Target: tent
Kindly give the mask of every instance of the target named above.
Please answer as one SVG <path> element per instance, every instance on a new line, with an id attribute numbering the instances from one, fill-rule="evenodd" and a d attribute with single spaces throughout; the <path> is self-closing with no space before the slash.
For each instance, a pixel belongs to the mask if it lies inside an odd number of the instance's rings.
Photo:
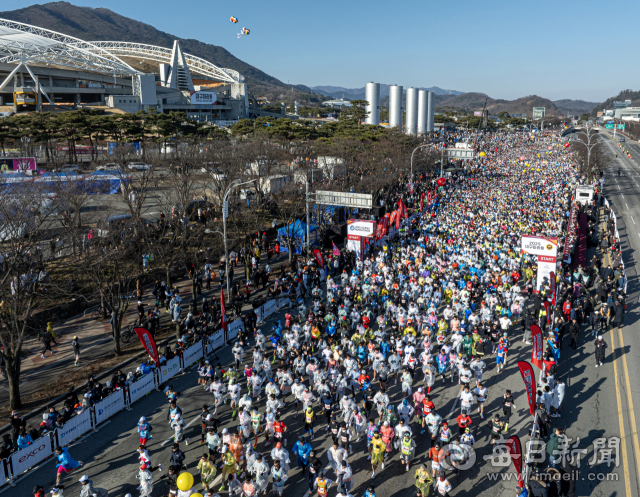
<path id="1" fill-rule="evenodd" d="M 289 252 L 287 240 L 291 238 L 294 253 L 301 254 L 303 243 L 306 236 L 307 228 L 307 224 L 301 220 L 297 220 L 288 225 L 278 229 L 278 241 L 280 245 L 280 252 Z M 317 243 L 318 231 L 317 226 L 309 225 L 310 237 L 310 243 L 313 244 Z"/>

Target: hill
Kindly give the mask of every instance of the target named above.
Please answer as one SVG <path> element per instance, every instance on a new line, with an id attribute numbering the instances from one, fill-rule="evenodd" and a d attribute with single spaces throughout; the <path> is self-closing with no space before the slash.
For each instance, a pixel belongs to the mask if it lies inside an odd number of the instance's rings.
<path id="1" fill-rule="evenodd" d="M 321 96 L 285 84 L 276 78 L 237 58 L 224 48 L 204 43 L 194 39 L 183 39 L 159 30 L 148 24 L 125 17 L 105 8 L 78 7 L 67 2 L 53 2 L 40 5 L 35 5 L 11 11 L 0 12 L 0 17 L 41 27 L 76 37 L 88 41 L 115 40 L 148 44 L 171 48 L 175 39 L 179 39 L 185 51 L 209 61 L 220 67 L 234 69 L 244 76 L 251 92 L 256 96 L 266 96 L 271 101 L 290 100 L 297 100 L 304 104 L 322 100 Z"/>
<path id="2" fill-rule="evenodd" d="M 581 100 L 562 99 L 562 100 L 553 101 L 558 109 L 562 112 L 567 115 L 581 115 L 584 113 L 589 113 L 595 107 L 600 104 L 597 102 L 592 102 Z"/>
<path id="3" fill-rule="evenodd" d="M 498 114 L 501 112 L 507 112 L 510 114 L 526 114 L 531 116 L 533 107 L 546 107 L 546 114 L 550 116 L 558 116 L 563 114 L 555 105 L 552 101 L 535 95 L 524 97 L 514 100 L 494 99 L 482 93 L 471 92 L 447 98 L 437 102 L 436 110 L 440 112 L 449 111 L 461 111 L 466 112 L 481 111 L 486 102 L 486 106 L 490 114 Z"/>
<path id="4" fill-rule="evenodd" d="M 613 109 L 613 101 L 618 101 L 631 100 L 633 107 L 640 107 L 640 91 L 634 91 L 630 89 L 621 91 L 616 97 L 611 97 L 601 104 L 598 105 L 591 110 L 591 114 L 595 116 L 598 111 L 602 111 L 606 109 Z"/>
<path id="5" fill-rule="evenodd" d="M 310 88 L 317 93 L 335 98 L 341 98 L 343 97 L 349 100 L 358 99 L 364 99 L 365 93 L 365 87 L 351 89 L 337 86 L 315 86 Z M 428 88 L 421 87 L 417 89 L 431 91 L 438 95 L 459 95 L 464 92 L 453 90 L 446 90 L 435 86 Z M 380 84 L 380 95 L 381 99 L 389 96 L 389 89 L 391 85 L 385 84 Z M 406 88 L 404 88 L 404 92 L 406 93 Z"/>

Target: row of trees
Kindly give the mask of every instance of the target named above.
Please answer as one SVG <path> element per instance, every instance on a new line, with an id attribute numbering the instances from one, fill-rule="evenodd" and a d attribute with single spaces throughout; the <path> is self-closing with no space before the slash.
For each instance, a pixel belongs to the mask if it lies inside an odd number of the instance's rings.
<path id="1" fill-rule="evenodd" d="M 102 184 L 92 175 L 70 182 L 61 177 L 49 184 L 29 181 L 3 185 L 0 202 L 0 338 L 6 362 L 12 408 L 20 408 L 19 376 L 23 342 L 55 316 L 57 307 L 74 300 L 100 306 L 111 314 L 115 354 L 121 354 L 120 334 L 124 316 L 145 276 L 144 259 L 153 253 L 152 271 L 171 285 L 177 274 L 187 274 L 192 267 L 201 268 L 207 258 L 216 264 L 224 254 L 222 231 L 222 201 L 227 193 L 230 201 L 227 228 L 230 249 L 250 248 L 250 238 L 276 224 L 286 226 L 305 215 L 307 180 L 311 194 L 317 189 L 371 193 L 375 204 L 387 186 L 408 175 L 411 152 L 421 141 L 393 130 L 364 126 L 359 129 L 355 120 L 341 121 L 314 131 L 306 123 L 264 119 L 235 126 L 232 135 L 186 122 L 183 115 L 157 115 L 147 112 L 121 116 L 105 116 L 79 111 L 46 117 L 42 114 L 0 120 L 6 146 L 24 146 L 20 137 L 28 136 L 31 144 L 42 143 L 54 165 L 69 156 L 60 147 L 100 144 L 117 136 L 115 149 L 108 159 L 119 166 L 111 174 L 120 177 L 120 191 L 116 194 L 105 194 L 111 183 Z M 318 156 L 331 156 L 345 167 L 345 174 L 333 177 L 318 170 Z M 414 155 L 414 172 L 434 168 L 438 156 L 422 149 Z M 142 160 L 155 166 L 151 169 L 133 173 L 126 168 L 130 162 Z M 162 153 L 150 144 L 164 142 L 176 143 L 172 153 Z M 127 142 L 136 139 L 142 142 L 142 156 L 135 155 Z M 109 226 L 99 220 L 117 214 L 129 215 Z M 91 131 L 97 119 L 101 126 L 115 126 L 117 132 Z M 320 229 L 329 228 L 326 219 L 320 221 Z M 250 185 L 235 187 L 238 183 L 251 181 Z M 206 213 L 198 220 L 198 207 Z M 93 194 L 104 187 L 104 194 Z"/>

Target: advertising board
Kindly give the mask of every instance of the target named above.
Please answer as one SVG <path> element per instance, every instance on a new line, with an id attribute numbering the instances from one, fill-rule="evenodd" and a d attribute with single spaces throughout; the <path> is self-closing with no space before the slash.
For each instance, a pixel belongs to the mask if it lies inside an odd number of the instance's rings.
<path id="1" fill-rule="evenodd" d="M 124 390 L 117 390 L 96 404 L 94 408 L 96 423 L 97 424 L 101 423 L 121 410 L 125 408 L 124 395 Z"/>
<path id="2" fill-rule="evenodd" d="M 183 354 L 183 364 L 185 367 L 192 364 L 198 360 L 203 357 L 203 346 L 202 341 L 198 341 L 198 342 L 186 349 Z"/>
<path id="3" fill-rule="evenodd" d="M 209 91 L 199 91 L 191 94 L 191 104 L 207 104 L 211 105 L 216 104 L 217 100 L 217 93 Z"/>
<path id="4" fill-rule="evenodd" d="M 28 469 L 36 465 L 48 457 L 52 454 L 52 446 L 50 434 L 48 434 L 36 440 L 30 445 L 16 452 L 11 455 L 11 461 L 12 473 L 14 477 L 22 473 Z"/>
<path id="5" fill-rule="evenodd" d="M 177 356 L 170 360 L 164 365 L 159 368 L 160 376 L 159 380 L 160 384 L 174 376 L 179 372 L 181 368 L 180 363 L 180 357 Z"/>
<path id="6" fill-rule="evenodd" d="M 132 403 L 138 400 L 151 391 L 152 391 L 155 386 L 155 374 L 149 373 L 129 385 L 129 394 L 130 402 Z"/>
<path id="7" fill-rule="evenodd" d="M 91 430 L 91 410 L 87 410 L 73 417 L 64 423 L 64 427 L 56 429 L 57 445 L 61 447 L 67 445 L 72 441 L 90 430 Z"/>
<path id="8" fill-rule="evenodd" d="M 213 333 L 212 336 L 208 339 L 207 354 L 209 354 L 216 350 L 220 348 L 224 345 L 224 330 L 220 329 Z"/>
<path id="9" fill-rule="evenodd" d="M 244 324 L 242 320 L 241 319 L 237 319 L 229 325 L 227 333 L 227 341 L 230 341 L 236 338 L 240 330 L 244 330 Z"/>

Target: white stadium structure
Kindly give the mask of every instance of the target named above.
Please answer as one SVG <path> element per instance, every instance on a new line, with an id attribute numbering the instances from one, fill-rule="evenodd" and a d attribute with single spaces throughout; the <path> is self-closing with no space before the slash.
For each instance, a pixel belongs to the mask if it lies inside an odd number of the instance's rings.
<path id="1" fill-rule="evenodd" d="M 224 124 L 242 118 L 273 114 L 262 111 L 248 92 L 244 77 L 235 70 L 218 67 L 206 60 L 183 52 L 180 42 L 176 39 L 172 49 L 136 43 L 112 41 L 86 41 L 42 28 L 0 18 L 0 105 L 13 105 L 15 111 L 49 109 L 53 106 L 104 106 L 132 112 L 151 107 L 159 112 L 184 111 L 190 119 Z"/>

